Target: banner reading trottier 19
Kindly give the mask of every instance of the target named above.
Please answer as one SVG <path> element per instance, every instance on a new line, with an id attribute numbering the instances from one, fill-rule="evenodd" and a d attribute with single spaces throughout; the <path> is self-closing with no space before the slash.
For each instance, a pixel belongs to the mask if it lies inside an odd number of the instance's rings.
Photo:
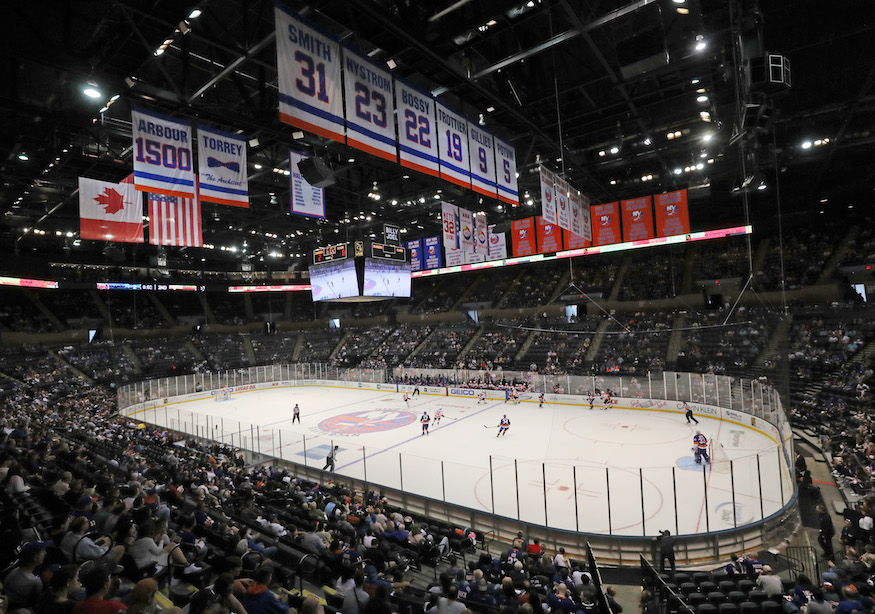
<path id="1" fill-rule="evenodd" d="M 448 181 L 467 188 L 471 188 L 471 175 L 469 163 L 468 126 L 466 119 L 442 104 L 436 103 L 436 117 L 438 132 L 438 156 L 440 164 L 440 176 Z"/>
<path id="2" fill-rule="evenodd" d="M 341 82 L 341 69 L 342 61 L 339 42 L 333 37 L 321 31 L 292 10 L 277 3 L 275 10 L 279 108 L 280 120 L 326 138 L 344 142 L 344 115 Z"/>

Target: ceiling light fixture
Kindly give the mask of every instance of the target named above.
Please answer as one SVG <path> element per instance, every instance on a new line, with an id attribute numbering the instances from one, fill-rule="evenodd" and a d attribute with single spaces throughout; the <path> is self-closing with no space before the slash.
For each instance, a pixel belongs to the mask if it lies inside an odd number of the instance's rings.
<path id="1" fill-rule="evenodd" d="M 801 146 L 802 148 L 807 150 L 808 149 L 812 147 L 812 142 L 810 141 L 804 141 Z"/>
<path id="2" fill-rule="evenodd" d="M 616 154 L 619 152 L 619 148 L 615 146 L 610 149 L 610 153 L 612 154 Z"/>
<path id="3" fill-rule="evenodd" d="M 195 8 L 197 9 L 192 10 L 188 18 L 191 19 L 196 19 L 202 15 L 202 11 L 203 10 Z"/>

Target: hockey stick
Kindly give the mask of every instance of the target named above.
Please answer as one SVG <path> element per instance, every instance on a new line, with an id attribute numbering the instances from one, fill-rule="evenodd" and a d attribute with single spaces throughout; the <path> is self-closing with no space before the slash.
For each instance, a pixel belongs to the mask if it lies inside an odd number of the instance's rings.
<path id="1" fill-rule="evenodd" d="M 499 425 L 483 425 L 485 429 L 486 428 L 497 428 L 501 426 Z"/>

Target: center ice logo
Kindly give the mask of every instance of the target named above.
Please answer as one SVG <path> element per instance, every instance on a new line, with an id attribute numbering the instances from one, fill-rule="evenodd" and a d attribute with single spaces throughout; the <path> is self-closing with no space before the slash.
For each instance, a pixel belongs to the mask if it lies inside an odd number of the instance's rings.
<path id="1" fill-rule="evenodd" d="M 377 286 L 377 282 L 374 279 L 370 278 L 366 278 L 363 288 L 365 290 L 371 290 Z"/>
<path id="2" fill-rule="evenodd" d="M 387 431 L 402 427 L 413 422 L 416 417 L 411 413 L 398 410 L 382 410 L 377 409 L 353 412 L 332 417 L 321 422 L 318 427 L 322 430 L 341 434 L 360 434 Z"/>

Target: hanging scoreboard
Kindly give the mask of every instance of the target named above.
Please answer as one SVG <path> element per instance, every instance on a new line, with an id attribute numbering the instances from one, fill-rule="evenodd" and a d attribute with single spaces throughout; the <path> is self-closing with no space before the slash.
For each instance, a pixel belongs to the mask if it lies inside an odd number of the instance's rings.
<path id="1" fill-rule="evenodd" d="M 295 12 L 277 3 L 275 9 L 279 112 L 281 121 L 298 127 L 323 137 L 344 143 L 344 114 L 341 83 L 341 61 L 340 44 L 335 38 L 322 32 Z"/>
<path id="2" fill-rule="evenodd" d="M 392 76 L 385 70 L 378 67 L 349 48 L 344 46 L 343 51 L 344 82 L 347 142 L 351 146 L 393 162 L 397 160 L 397 144 L 395 139 L 393 81 Z"/>
<path id="3" fill-rule="evenodd" d="M 338 260 L 345 260 L 348 256 L 348 243 L 344 243 L 340 244 L 313 249 L 313 262 L 316 264 Z"/>
<path id="4" fill-rule="evenodd" d="M 488 132 L 479 127 L 479 125 L 468 122 L 468 142 L 471 161 L 471 186 L 474 191 L 484 195 L 493 197 L 497 196 L 495 159 L 494 148 L 494 137 Z"/>
<path id="5" fill-rule="evenodd" d="M 437 102 L 436 107 L 437 129 L 439 137 L 438 154 L 440 165 L 440 177 L 466 188 L 471 188 L 471 175 L 469 161 L 468 134 L 468 124 L 465 118 Z"/>
<path id="6" fill-rule="evenodd" d="M 406 250 L 403 246 L 397 245 L 374 243 L 371 244 L 372 257 L 400 261 L 402 262 L 406 261 Z"/>
<path id="7" fill-rule="evenodd" d="M 440 171 L 437 153 L 437 139 L 434 129 L 434 100 L 431 95 L 419 91 L 400 80 L 395 79 L 395 90 L 398 127 L 399 159 L 402 166 L 434 176 L 440 176 Z"/>

